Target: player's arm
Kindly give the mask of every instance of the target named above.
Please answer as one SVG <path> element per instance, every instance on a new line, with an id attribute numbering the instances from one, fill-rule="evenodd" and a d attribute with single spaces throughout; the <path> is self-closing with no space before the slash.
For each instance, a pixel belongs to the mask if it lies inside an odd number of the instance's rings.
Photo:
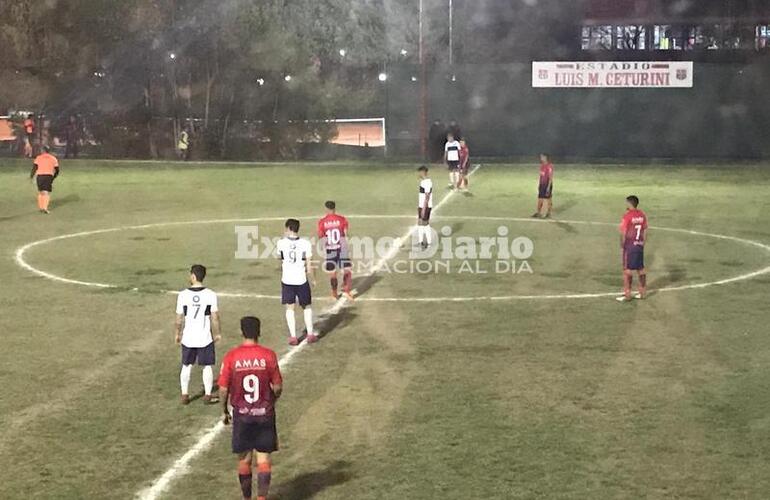
<path id="1" fill-rule="evenodd" d="M 423 205 L 422 210 L 421 214 L 424 219 L 427 212 L 432 195 L 432 188 L 430 191 L 425 193 L 425 197 L 424 206 Z"/>
<path id="2" fill-rule="evenodd" d="M 30 173 L 30 179 L 34 178 L 34 177 L 36 174 L 38 168 L 37 164 L 33 164 L 33 166 Z"/>
<path id="3" fill-rule="evenodd" d="M 184 322 L 184 315 L 180 313 L 176 314 L 174 329 L 175 333 L 175 341 L 177 344 L 181 343 L 182 334 L 182 330 Z"/>
<path id="4" fill-rule="evenodd" d="M 282 392 L 283 386 L 282 381 L 282 377 L 278 363 L 278 362 L 274 357 L 273 361 L 274 369 L 271 375 L 270 383 L 271 389 L 276 399 L 280 398 Z"/>
<path id="5" fill-rule="evenodd" d="M 211 328 L 214 342 L 218 342 L 222 339 L 221 330 L 220 316 L 218 311 L 211 311 Z"/>
<path id="6" fill-rule="evenodd" d="M 54 173 L 53 178 L 56 179 L 60 173 L 60 167 L 57 165 L 54 170 Z"/>
<path id="7" fill-rule="evenodd" d="M 217 384 L 219 388 L 219 398 L 222 403 L 223 415 L 224 415 L 223 420 L 224 425 L 229 425 L 231 419 L 228 405 L 229 401 L 229 389 L 231 378 L 231 376 L 229 356 L 226 354 L 222 361 L 222 363 L 219 376 L 217 380 Z"/>

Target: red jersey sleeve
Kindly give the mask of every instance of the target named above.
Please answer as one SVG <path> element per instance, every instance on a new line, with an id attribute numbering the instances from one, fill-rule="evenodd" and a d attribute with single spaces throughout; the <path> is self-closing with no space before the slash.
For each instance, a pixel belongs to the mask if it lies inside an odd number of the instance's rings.
<path id="1" fill-rule="evenodd" d="M 275 354 L 274 354 L 271 361 L 272 368 L 271 372 L 270 379 L 271 384 L 276 385 L 282 385 L 283 381 L 282 376 L 278 362 Z"/>
<path id="2" fill-rule="evenodd" d="M 620 232 L 624 234 L 626 233 L 628 226 L 629 216 L 628 218 L 628 213 L 626 213 L 621 220 L 619 227 Z"/>

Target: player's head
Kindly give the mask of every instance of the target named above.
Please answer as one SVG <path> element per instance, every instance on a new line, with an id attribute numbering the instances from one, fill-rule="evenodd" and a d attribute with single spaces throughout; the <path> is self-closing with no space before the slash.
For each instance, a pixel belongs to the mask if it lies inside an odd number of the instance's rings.
<path id="1" fill-rule="evenodd" d="M 639 199 L 636 195 L 631 195 L 626 198 L 627 207 L 632 208 L 637 208 L 639 204 Z"/>
<path id="2" fill-rule="evenodd" d="M 201 283 L 204 281 L 206 274 L 206 267 L 199 264 L 195 264 L 191 266 L 190 273 L 190 282 L 196 282 Z"/>
<path id="3" fill-rule="evenodd" d="M 454 141 L 455 138 L 453 133 L 451 132 L 447 134 L 447 141 L 452 142 L 450 141 Z"/>
<path id="4" fill-rule="evenodd" d="M 288 232 L 293 233 L 295 234 L 299 232 L 300 224 L 299 220 L 295 219 L 288 219 L 285 224 L 285 227 Z"/>
<path id="5" fill-rule="evenodd" d="M 424 178 L 428 177 L 428 172 L 429 170 L 427 166 L 423 165 L 422 165 L 417 169 L 419 177 Z"/>
<path id="6" fill-rule="evenodd" d="M 260 337 L 261 331 L 261 323 L 258 317 L 252 316 L 246 316 L 241 318 L 240 322 L 241 330 L 243 337 L 247 339 L 256 340 Z"/>
<path id="7" fill-rule="evenodd" d="M 330 200 L 326 201 L 324 205 L 327 211 L 327 213 L 334 213 L 336 209 L 336 204 L 334 201 Z"/>
<path id="8" fill-rule="evenodd" d="M 550 158 L 548 154 L 546 153 L 540 153 L 540 159 L 541 163 L 548 163 Z"/>
<path id="9" fill-rule="evenodd" d="M 44 145 L 42 148 L 43 152 L 48 153 L 50 153 L 51 149 L 49 145 Z"/>

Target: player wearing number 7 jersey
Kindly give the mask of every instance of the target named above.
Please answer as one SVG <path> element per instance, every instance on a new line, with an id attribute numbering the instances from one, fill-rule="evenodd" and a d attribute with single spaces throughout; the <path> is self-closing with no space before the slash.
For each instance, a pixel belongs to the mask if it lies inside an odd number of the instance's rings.
<path id="1" fill-rule="evenodd" d="M 185 405 L 190 402 L 189 389 L 192 367 L 196 363 L 203 366 L 202 373 L 204 388 L 203 403 L 212 404 L 217 402 L 216 397 L 212 395 L 214 376 L 213 367 L 216 363 L 215 356 L 215 343 L 221 339 L 217 294 L 210 289 L 202 285 L 206 275 L 206 267 L 196 264 L 191 267 L 189 280 L 192 285 L 178 294 L 176 308 L 175 335 L 176 343 L 181 345 L 182 351 L 182 365 L 180 373 L 181 401 Z"/>
<path id="2" fill-rule="evenodd" d="M 257 482 L 257 494 L 259 500 L 265 500 L 268 494 L 271 478 L 271 453 L 278 450 L 278 442 L 275 412 L 275 403 L 282 393 L 282 378 L 275 352 L 258 344 L 260 333 L 260 319 L 251 316 L 241 318 L 241 329 L 244 340 L 241 345 L 229 351 L 223 359 L 218 384 L 224 411 L 224 424 L 228 425 L 232 421 L 233 426 L 232 441 L 232 450 L 238 457 L 238 476 L 244 500 L 252 498 L 252 467 L 256 453 Z M 228 404 L 232 407 L 232 418 L 229 411 Z"/>
<path id="3" fill-rule="evenodd" d="M 646 291 L 646 272 L 644 264 L 644 248 L 647 237 L 648 222 L 646 214 L 638 208 L 639 200 L 637 196 L 631 195 L 626 198 L 627 210 L 620 225 L 622 257 L 624 280 L 624 295 L 618 298 L 619 301 L 628 301 L 632 299 L 631 291 L 634 271 L 638 273 L 639 283 L 637 298 L 644 299 Z"/>
<path id="4" fill-rule="evenodd" d="M 347 240 L 349 225 L 346 217 L 336 214 L 336 203 L 328 200 L 325 204 L 326 215 L 318 221 L 317 231 L 318 237 L 324 240 L 326 255 L 324 269 L 330 278 L 332 297 L 336 300 L 338 296 L 338 269 L 343 271 L 343 292 L 348 299 L 353 299 L 351 294 L 352 280 L 351 264 Z"/>

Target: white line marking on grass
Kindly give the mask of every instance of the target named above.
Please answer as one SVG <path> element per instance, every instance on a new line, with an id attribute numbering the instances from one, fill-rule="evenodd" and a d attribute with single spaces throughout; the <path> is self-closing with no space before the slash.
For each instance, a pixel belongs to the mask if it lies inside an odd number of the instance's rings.
<path id="1" fill-rule="evenodd" d="M 214 440 L 225 427 L 221 420 L 212 427 L 205 431 L 195 444 L 174 462 L 171 467 L 153 482 L 150 487 L 137 493 L 137 497 L 142 500 L 155 500 L 165 491 L 175 479 L 188 473 L 190 462 L 201 453 L 208 449 Z M 384 267 L 388 260 L 392 259 L 399 252 L 402 245 L 411 237 L 415 226 L 410 226 L 405 234 L 398 238 L 388 253 L 375 263 L 365 277 L 369 277 L 380 271 Z M 307 347 L 307 343 L 303 340 L 299 345 L 290 350 L 279 359 L 279 365 L 282 369 L 289 365 L 296 355 Z M 329 308 L 319 315 L 327 317 L 336 315 L 351 303 L 344 295 Z M 451 191 L 443 197 L 433 209 L 434 213 L 450 200 L 455 191 Z M 480 166 L 476 166 L 468 175 L 472 175 Z"/>
<path id="2" fill-rule="evenodd" d="M 84 281 L 59 276 L 34 267 L 26 261 L 25 254 L 31 248 L 60 240 L 128 230 L 136 230 L 172 226 L 244 222 L 283 221 L 284 217 L 264 217 L 266 218 L 226 219 L 157 223 L 133 226 L 127 226 L 67 234 L 29 243 L 17 249 L 15 253 L 15 262 L 21 267 L 34 274 L 47 279 L 64 283 L 104 289 L 130 289 L 113 284 Z M 532 300 L 585 299 L 609 297 L 619 295 L 614 292 L 574 293 L 568 292 L 552 294 L 530 295 L 422 297 L 361 297 L 356 300 L 362 302 L 458 302 L 481 301 Z M 671 292 L 701 289 L 748 280 L 770 273 L 770 266 L 754 271 L 714 281 L 657 288 L 650 288 L 651 292 Z M 616 226 L 616 223 L 588 221 L 562 220 L 556 219 L 549 220 L 496 216 L 436 216 L 440 220 L 469 220 L 508 221 L 539 224 L 560 223 L 581 225 Z M 650 226 L 656 230 L 719 239 L 755 247 L 770 253 L 770 246 L 754 240 L 731 236 L 684 229 Z M 218 291 L 218 295 L 223 297 L 277 300 L 281 297 L 277 295 L 232 291 Z M 371 215 L 361 214 L 347 216 L 352 219 L 414 219 L 413 215 Z M 155 290 L 154 292 L 176 295 L 179 291 L 171 290 Z M 299 219 L 312 219 L 318 216 L 304 216 Z M 403 244 L 403 238 L 396 240 Z M 384 263 L 376 269 L 381 270 Z"/>

